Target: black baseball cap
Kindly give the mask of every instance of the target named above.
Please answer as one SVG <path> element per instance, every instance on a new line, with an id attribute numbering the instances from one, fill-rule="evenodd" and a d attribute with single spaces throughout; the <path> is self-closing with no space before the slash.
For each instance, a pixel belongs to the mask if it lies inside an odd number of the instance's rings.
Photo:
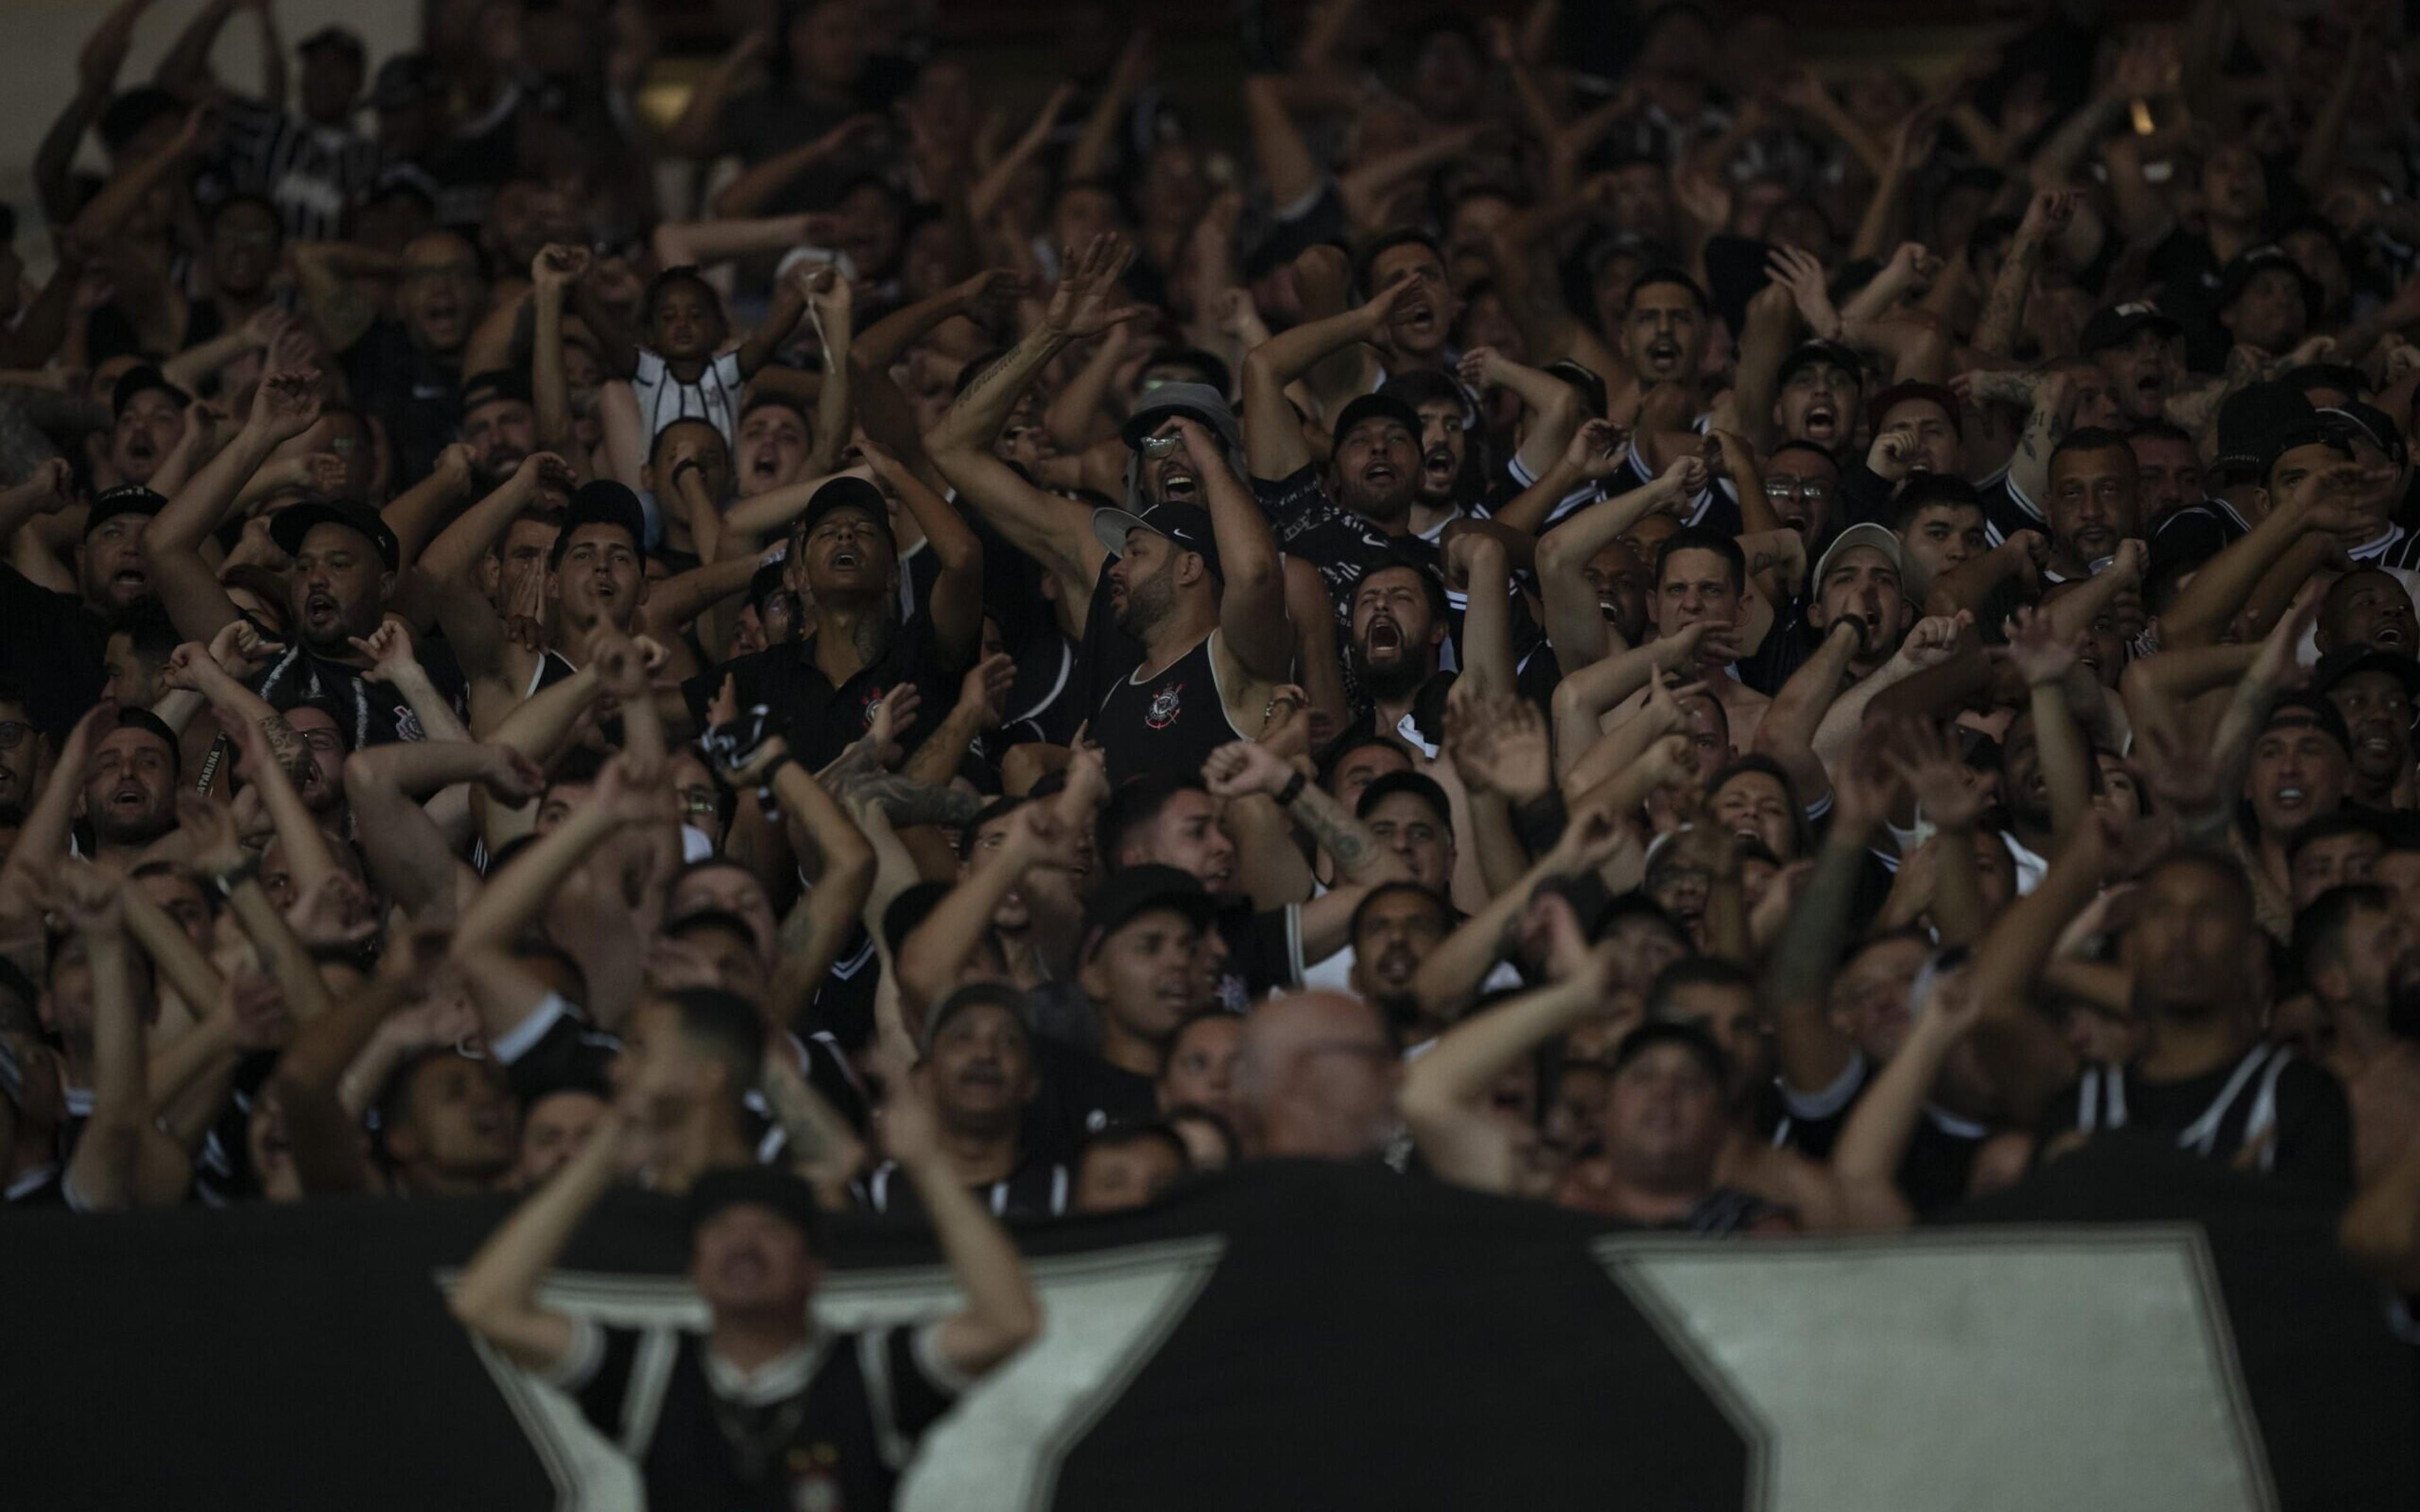
<path id="1" fill-rule="evenodd" d="M 1148 505 L 1139 513 L 1109 507 L 1095 508 L 1092 520 L 1095 538 L 1113 558 L 1125 554 L 1128 532 L 1139 528 L 1161 534 L 1187 550 L 1201 554 L 1213 576 L 1224 579 L 1211 517 L 1204 509 L 1187 503 L 1165 501 Z"/>
<path id="2" fill-rule="evenodd" d="M 152 734 L 165 745 L 170 754 L 172 771 L 181 767 L 181 748 L 176 732 L 149 709 L 132 705 L 120 705 L 114 727 L 118 730 L 136 729 Z"/>
<path id="3" fill-rule="evenodd" d="M 290 557 L 299 554 L 304 537 L 313 527 L 323 523 L 342 526 L 371 540 L 389 572 L 400 569 L 399 541 L 376 509 L 347 500 L 305 499 L 272 515 L 271 522 L 271 539 Z"/>
<path id="4" fill-rule="evenodd" d="M 2258 473 L 2272 455 L 2271 439 L 2290 425 L 2308 423 L 2316 410 L 2300 388 L 2281 381 L 2261 381 L 2247 385 L 2223 400 L 2214 423 L 2216 454 L 2211 467 L 2221 473 Z"/>
<path id="5" fill-rule="evenodd" d="M 2266 447 L 2257 463 L 2257 474 L 2264 486 L 2279 459 L 2289 451 L 2308 445 L 2327 445 L 2348 460 L 2353 458 L 2352 442 L 2357 429 L 2350 423 L 2315 410 L 2308 416 L 2286 422 L 2267 435 Z"/>
<path id="6" fill-rule="evenodd" d="M 1776 388 L 1786 385 L 1792 376 L 1801 368 L 1817 363 L 1828 363 L 1854 376 L 1862 385 L 1865 371 L 1862 361 L 1854 349 L 1836 340 L 1810 339 L 1798 344 L 1784 359 L 1775 379 Z"/>
<path id="7" fill-rule="evenodd" d="M 2214 307 L 2222 311 L 2235 302 L 2254 277 L 2272 269 L 2289 272 L 2295 279 L 2308 316 L 2315 320 L 2320 312 L 2321 294 L 2318 284 L 2286 250 L 2273 244 L 2253 247 L 2234 258 L 2225 269 Z"/>
<path id="8" fill-rule="evenodd" d="M 2164 337 L 2182 334 L 2182 326 L 2149 301 L 2130 301 L 2099 309 L 2086 320 L 2079 338 L 2079 353 L 2087 357 L 2129 341 L 2137 332 L 2148 327 L 2157 329 Z"/>
<path id="9" fill-rule="evenodd" d="M 519 369 L 498 368 L 472 375 L 463 381 L 460 392 L 460 409 L 466 415 L 477 406 L 502 400 L 534 404 L 533 386 L 529 377 Z"/>
<path id="10" fill-rule="evenodd" d="M 1166 865 L 1145 864 L 1119 869 L 1103 878 L 1085 912 L 1081 959 L 1089 960 L 1105 938 L 1146 913 L 1166 909 L 1179 912 L 1199 927 L 1206 927 L 1216 918 L 1216 903 L 1199 879 L 1190 873 Z"/>
<path id="11" fill-rule="evenodd" d="M 1402 424 L 1416 443 L 1421 429 L 1418 414 L 1412 406 L 1394 394 L 1383 390 L 1357 397 L 1346 404 L 1340 414 L 1332 434 L 1339 444 L 1357 425 L 1366 420 L 1380 419 L 1392 421 Z"/>
<path id="12" fill-rule="evenodd" d="M 2334 422 L 2355 432 L 2387 455 L 2396 466 L 2401 467 L 2407 459 L 2408 451 L 2403 434 L 2391 416 L 2368 403 L 2355 399 L 2339 406 L 2319 409 L 2318 412 L 2323 421 Z"/>
<path id="13" fill-rule="evenodd" d="M 2344 718 L 2332 701 L 2318 691 L 2297 690 L 2284 693 L 2276 699 L 2263 726 L 2263 733 L 2279 728 L 2309 727 L 2317 729 L 2333 739 L 2344 753 L 2350 755 L 2351 739 Z"/>
<path id="14" fill-rule="evenodd" d="M 401 109 L 447 95 L 450 85 L 444 66 L 434 56 L 424 52 L 411 52 L 391 55 L 379 69 L 367 102 L 377 110 Z"/>
<path id="15" fill-rule="evenodd" d="M 752 1163 L 711 1169 L 694 1180 L 685 1199 L 686 1227 L 691 1239 L 707 1221 L 728 1208 L 748 1205 L 765 1207 L 796 1228 L 803 1236 L 811 1251 L 821 1252 L 821 1222 L 814 1192 L 809 1183 L 785 1168 Z"/>
<path id="16" fill-rule="evenodd" d="M 892 534 L 889 502 L 878 487 L 867 480 L 850 475 L 836 476 L 820 486 L 811 499 L 797 527 L 801 535 L 811 533 L 823 518 L 839 510 L 853 509 L 866 516 L 889 539 Z"/>
<path id="17" fill-rule="evenodd" d="M 163 495 L 144 485 L 126 484 L 106 490 L 94 500 L 85 517 L 84 533 L 87 538 L 103 523 L 112 518 L 132 515 L 154 518 L 165 505 L 166 500 Z"/>
<path id="18" fill-rule="evenodd" d="M 2337 648 L 2322 655 L 2314 670 L 2312 686 L 2322 694 L 2346 678 L 2365 672 L 2383 672 L 2395 678 L 2411 697 L 2420 698 L 2420 662 L 2357 643 Z"/>
<path id="19" fill-rule="evenodd" d="M 621 482 L 598 478 L 582 486 L 571 497 L 549 556 L 550 568 L 559 566 L 576 530 L 586 525 L 600 524 L 623 530 L 629 536 L 633 550 L 644 557 L 646 536 L 644 511 L 635 493 Z"/>
<path id="20" fill-rule="evenodd" d="M 128 369 L 116 379 L 112 392 L 112 415 L 122 415 L 132 398 L 146 392 L 157 391 L 165 393 L 180 409 L 191 402 L 191 395 L 169 380 L 158 366 L 144 363 Z"/>
<path id="21" fill-rule="evenodd" d="M 1693 1022 L 1658 1019 L 1642 1024 L 1626 1034 L 1616 1047 L 1609 1069 L 1617 1073 L 1644 1054 L 1661 1044 L 1678 1044 L 1685 1049 L 1696 1058 L 1710 1079 L 1718 1087 L 1729 1085 L 1730 1071 L 1728 1058 L 1712 1034 Z"/>
<path id="22" fill-rule="evenodd" d="M 761 611 L 768 601 L 777 594 L 787 591 L 785 559 L 777 559 L 761 564 L 752 574 L 749 585 L 747 602 Z"/>

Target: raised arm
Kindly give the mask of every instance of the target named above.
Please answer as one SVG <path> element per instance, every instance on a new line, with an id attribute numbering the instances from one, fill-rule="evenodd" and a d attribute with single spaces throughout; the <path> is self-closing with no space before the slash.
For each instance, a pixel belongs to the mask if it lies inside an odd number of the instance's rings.
<path id="1" fill-rule="evenodd" d="M 1030 485 L 990 451 L 1017 398 L 1045 365 L 1070 343 L 1146 313 L 1147 306 L 1111 304 L 1130 255 L 1111 237 L 1103 236 L 1071 259 L 1038 324 L 1010 352 L 982 371 L 924 440 L 935 467 L 1016 547 L 1052 572 L 1063 588 L 1079 592 L 1087 603 L 1102 552 L 1092 532 L 1090 510 Z"/>
<path id="2" fill-rule="evenodd" d="M 550 1371 L 564 1363 L 578 1339 L 573 1319 L 539 1304 L 535 1292 L 540 1280 L 560 1257 L 582 1219 L 624 1168 L 639 1156 L 636 1124 L 618 1106 L 608 1111 L 580 1150 L 549 1181 L 522 1202 L 474 1255 L 448 1298 L 449 1310 L 468 1330 L 519 1365 L 535 1371 Z"/>
<path id="3" fill-rule="evenodd" d="M 126 934 L 117 880 L 87 863 L 71 862 L 53 874 L 53 896 L 85 950 L 91 978 L 94 1051 L 91 1113 L 65 1176 L 70 1203 L 84 1211 L 117 1211 L 137 1206 L 163 1206 L 181 1197 L 190 1172 L 183 1150 L 153 1127 L 147 1081 L 144 1018 L 134 992 L 133 949 Z"/>
<path id="4" fill-rule="evenodd" d="M 1864 864 L 1868 842 L 1895 800 L 1897 782 L 1881 760 L 1879 741 L 1869 738 L 1834 776 L 1835 811 L 1813 871 L 1789 916 L 1765 970 L 1764 992 L 1775 1032 L 1776 1058 L 1783 1088 L 1808 1096 L 1834 1086 L 1851 1064 L 1855 1045 L 1830 1016 L 1830 988 L 1841 950 L 1848 940 L 1857 874 Z"/>
<path id="5" fill-rule="evenodd" d="M 1591 967 L 1499 1003 L 1451 1026 L 1407 1067 L 1399 1100 L 1400 1110 L 1424 1162 L 1437 1177 L 1453 1184 L 1507 1196 L 1514 1195 L 1519 1167 L 1503 1116 L 1488 1105 L 1488 1097 L 1502 1075 L 1553 1040 L 1600 1013 L 1618 975 L 1612 968 L 1612 947 L 1601 946 L 1586 958 Z"/>
<path id="6" fill-rule="evenodd" d="M 317 421 L 319 406 L 317 373 L 279 369 L 263 377 L 257 385 L 244 427 L 189 480 L 144 530 L 145 551 L 162 599 L 181 633 L 205 643 L 240 612 L 200 551 L 201 543 L 216 530 L 242 485 L 280 444 L 308 429 Z"/>
<path id="7" fill-rule="evenodd" d="M 1255 347 L 1246 357 L 1242 378 L 1243 417 L 1248 464 L 1252 477 L 1273 480 L 1290 476 L 1312 460 L 1302 437 L 1300 421 L 1283 391 L 1325 360 L 1356 345 L 1373 342 L 1387 328 L 1396 304 L 1412 286 L 1411 281 L 1400 281 L 1373 293 L 1363 304 L 1331 316 L 1300 324 Z"/>
<path id="8" fill-rule="evenodd" d="M 923 1204 L 935 1237 L 963 1297 L 964 1305 L 939 1321 L 935 1342 L 945 1363 L 959 1375 L 980 1378 L 1028 1344 L 1042 1329 L 1042 1311 L 1013 1240 L 963 1182 L 942 1141 L 940 1126 L 927 1092 L 903 1064 L 891 1066 L 876 1124 L 884 1151 L 907 1172 Z"/>
<path id="9" fill-rule="evenodd" d="M 2091 815 L 2092 756 L 2062 687 L 2077 660 L 2077 640 L 2061 636 L 2046 617 L 2021 607 L 2009 624 L 2006 656 L 2024 681 L 2038 741 L 2039 759 L 2048 794 L 2055 843 L 2062 846 Z"/>

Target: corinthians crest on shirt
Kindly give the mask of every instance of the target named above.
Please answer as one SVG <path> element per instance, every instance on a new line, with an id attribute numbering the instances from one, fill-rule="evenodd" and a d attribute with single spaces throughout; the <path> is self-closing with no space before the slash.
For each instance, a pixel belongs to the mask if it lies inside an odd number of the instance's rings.
<path id="1" fill-rule="evenodd" d="M 1163 730 L 1171 726 L 1178 717 L 1181 710 L 1181 695 L 1185 685 L 1181 682 L 1174 682 L 1164 686 L 1156 691 L 1144 713 L 1144 720 L 1147 726 L 1155 730 Z"/>

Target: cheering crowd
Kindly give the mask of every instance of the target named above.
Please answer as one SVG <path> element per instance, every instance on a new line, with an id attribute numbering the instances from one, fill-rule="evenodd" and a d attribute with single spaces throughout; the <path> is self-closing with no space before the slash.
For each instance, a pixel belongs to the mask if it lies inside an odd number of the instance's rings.
<path id="1" fill-rule="evenodd" d="M 2390 1328 L 2420 1284 L 2420 162 L 2400 9 L 2356 0 L 2195 0 L 2180 24 L 2138 28 L 2045 2 L 1923 82 L 1882 67 L 1818 77 L 1775 11 L 1740 5 L 1242 5 L 1224 113 L 1192 119 L 1150 34 L 1079 3 L 1028 88 L 952 41 L 950 9 L 873 0 L 734 0 L 730 45 L 666 121 L 639 108 L 665 61 L 639 0 L 439 3 L 422 49 L 378 59 L 338 27 L 287 42 L 273 0 L 206 0 L 146 79 L 123 67 L 151 0 L 122 0 L 91 32 L 0 270 L 0 1184 L 20 1211 L 527 1193 L 451 1299 L 478 1337 L 563 1384 L 644 1462 L 659 1506 L 753 1504 L 802 1420 L 833 1424 L 844 1504 L 880 1504 L 915 1433 L 1042 1326 L 1013 1228 L 1153 1203 L 1242 1160 L 1338 1159 L 1706 1237 L 1900 1228 L 2098 1141 L 2152 1139 L 2325 1203 Z M 672 1351 L 540 1305 L 537 1280 L 616 1182 L 687 1195 L 712 1330 Z M 960 1312 L 832 1348 L 806 1315 L 828 1222 L 926 1227 L 962 1283 Z M 669 1373 L 658 1417 L 625 1421 L 644 1369 Z M 249 47 L 262 87 L 232 90 L 210 61 Z"/>

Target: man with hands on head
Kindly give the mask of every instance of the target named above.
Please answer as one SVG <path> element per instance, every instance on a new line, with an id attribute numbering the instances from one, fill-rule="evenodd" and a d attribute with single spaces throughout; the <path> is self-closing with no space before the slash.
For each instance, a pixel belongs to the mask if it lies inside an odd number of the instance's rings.
<path id="1" fill-rule="evenodd" d="M 625 1097 L 600 1122 L 580 1153 L 524 1202 L 470 1262 L 449 1301 L 456 1317 L 489 1347 L 570 1392 L 593 1425 L 632 1455 L 646 1483 L 649 1506 L 669 1511 L 788 1504 L 812 1489 L 851 1508 L 886 1508 L 916 1441 L 968 1389 L 1030 1342 L 1041 1330 L 1041 1309 L 1012 1240 L 961 1182 L 927 1093 L 904 1065 L 892 1065 L 877 1123 L 882 1148 L 910 1181 L 966 1302 L 936 1321 L 847 1333 L 829 1332 L 811 1312 L 822 1273 L 815 1198 L 808 1183 L 785 1172 L 749 1165 L 708 1170 L 690 1187 L 690 1280 L 708 1308 L 705 1331 L 632 1329 L 569 1316 L 540 1304 L 535 1289 L 605 1190 L 651 1158 L 645 1129 Z"/>
<path id="2" fill-rule="evenodd" d="M 376 512 L 349 501 L 306 500 L 280 511 L 271 521 L 272 539 L 295 561 L 288 580 L 288 608 L 294 640 L 258 677 L 255 689 L 273 703 L 295 699 L 322 700 L 344 711 L 351 748 L 422 736 L 420 722 L 406 701 L 365 678 L 371 659 L 353 643 L 379 627 L 403 563 L 396 534 Z M 311 428 L 320 409 L 317 373 L 279 369 L 261 378 L 244 427 L 170 500 L 143 534 L 163 601 L 184 636 L 205 644 L 241 612 L 199 550 L 203 540 L 217 530 L 243 484 L 277 446 Z M 455 680 L 450 664 L 428 668 L 442 687 Z"/>

